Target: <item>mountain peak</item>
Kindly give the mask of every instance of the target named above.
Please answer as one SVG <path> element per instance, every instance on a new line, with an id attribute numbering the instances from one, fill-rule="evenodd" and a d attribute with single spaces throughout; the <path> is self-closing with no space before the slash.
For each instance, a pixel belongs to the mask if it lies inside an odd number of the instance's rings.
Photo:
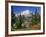
<path id="1" fill-rule="evenodd" d="M 30 11 L 28 10 L 24 10 L 26 11 L 21 12 L 21 15 L 25 15 L 30 14 Z"/>
<path id="2" fill-rule="evenodd" d="M 31 13 L 33 13 L 29 10 L 25 10 L 20 13 L 16 14 L 16 16 L 19 16 L 20 14 L 26 16 L 24 17 L 31 16 Z"/>

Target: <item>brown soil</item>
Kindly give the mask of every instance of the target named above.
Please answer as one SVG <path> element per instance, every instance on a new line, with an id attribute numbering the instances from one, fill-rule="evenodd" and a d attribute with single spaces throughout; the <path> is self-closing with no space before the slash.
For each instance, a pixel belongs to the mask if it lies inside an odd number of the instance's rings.
<path id="1" fill-rule="evenodd" d="M 40 29 L 40 25 L 32 25 L 32 29 Z"/>

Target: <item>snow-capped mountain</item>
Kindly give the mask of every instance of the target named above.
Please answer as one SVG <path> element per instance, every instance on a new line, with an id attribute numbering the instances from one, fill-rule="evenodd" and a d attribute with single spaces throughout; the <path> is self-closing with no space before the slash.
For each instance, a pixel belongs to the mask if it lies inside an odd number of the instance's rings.
<path id="1" fill-rule="evenodd" d="M 32 12 L 28 10 L 24 10 L 26 11 L 22 11 L 21 13 L 16 14 L 16 16 L 23 15 L 26 17 L 31 16 L 33 15 L 31 14 Z"/>

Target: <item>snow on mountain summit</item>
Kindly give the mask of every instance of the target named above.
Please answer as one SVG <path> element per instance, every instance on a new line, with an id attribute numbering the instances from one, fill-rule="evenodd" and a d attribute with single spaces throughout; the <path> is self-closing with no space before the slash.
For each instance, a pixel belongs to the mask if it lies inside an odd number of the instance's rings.
<path id="1" fill-rule="evenodd" d="M 21 15 L 22 15 L 26 16 L 24 17 L 31 16 L 31 11 L 27 10 L 26 10 L 22 12 L 21 11 Z"/>
<path id="2" fill-rule="evenodd" d="M 20 14 L 26 16 L 24 17 L 31 16 L 31 13 L 33 13 L 29 10 L 25 10 L 20 13 L 16 14 L 16 16 L 19 16 Z"/>
<path id="3" fill-rule="evenodd" d="M 21 12 L 21 15 L 25 15 L 30 14 L 30 11 L 28 10 L 24 10 L 26 11 Z"/>

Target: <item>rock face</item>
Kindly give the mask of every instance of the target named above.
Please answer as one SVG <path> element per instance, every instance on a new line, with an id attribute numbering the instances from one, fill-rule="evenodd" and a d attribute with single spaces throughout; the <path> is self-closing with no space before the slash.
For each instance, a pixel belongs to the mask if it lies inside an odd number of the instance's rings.
<path id="1" fill-rule="evenodd" d="M 20 13 L 19 13 L 16 15 L 20 22 L 20 19 L 22 23 L 21 24 L 22 28 L 30 28 L 32 24 L 32 18 L 35 18 L 35 14 L 34 13 L 32 17 L 32 12 L 29 11 L 29 10 L 25 10 L 27 11 L 24 11 Z M 35 25 L 31 27 L 35 28 L 40 27 Z M 39 18 L 39 16 L 36 17 Z M 34 19 L 33 20 L 34 22 Z"/>
<path id="2" fill-rule="evenodd" d="M 20 25 L 23 27 L 29 28 L 29 27 L 31 24 L 32 16 L 32 12 L 28 10 L 26 10 L 22 12 L 17 14 L 16 16 L 19 17 L 21 15 L 22 20 L 25 21 Z"/>
<path id="3" fill-rule="evenodd" d="M 28 28 L 30 27 L 32 18 L 26 17 L 24 21 L 24 23 L 22 23 L 22 27 L 24 27 L 24 25 L 27 29 Z"/>

